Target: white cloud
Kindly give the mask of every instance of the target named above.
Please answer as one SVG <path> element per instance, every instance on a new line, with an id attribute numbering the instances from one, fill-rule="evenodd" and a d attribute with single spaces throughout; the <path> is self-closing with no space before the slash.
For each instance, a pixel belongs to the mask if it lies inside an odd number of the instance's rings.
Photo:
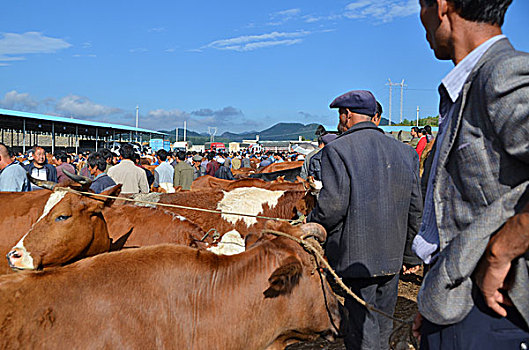
<path id="1" fill-rule="evenodd" d="M 0 101 L 0 106 L 7 109 L 26 111 L 34 109 L 40 104 L 33 98 L 27 93 L 19 93 L 14 90 L 7 92 L 4 96 Z"/>
<path id="2" fill-rule="evenodd" d="M 385 22 L 389 22 L 397 18 L 413 15 L 419 12 L 419 5 L 417 0 L 380 0 L 376 1 L 366 0 L 356 0 L 356 1 L 349 3 L 345 8 L 344 16 L 349 19 L 368 18 L 373 18 Z"/>
<path id="3" fill-rule="evenodd" d="M 149 51 L 145 48 L 132 48 L 134 49 L 129 49 L 129 52 L 132 53 L 143 53 Z"/>
<path id="4" fill-rule="evenodd" d="M 295 19 L 298 17 L 301 11 L 299 8 L 293 8 L 295 9 L 290 9 L 277 12 L 270 14 L 270 21 L 267 25 L 279 25 L 283 24 L 288 21 Z"/>
<path id="5" fill-rule="evenodd" d="M 25 58 L 20 55 L 43 53 L 52 53 L 71 47 L 72 45 L 62 39 L 48 37 L 39 32 L 27 32 L 22 34 L 14 33 L 3 33 L 0 39 L 0 63 L 7 65 L 3 62 L 22 60 Z"/>
<path id="6" fill-rule="evenodd" d="M 118 108 L 106 106 L 94 103 L 88 98 L 76 95 L 69 95 L 60 99 L 57 103 L 55 107 L 57 111 L 65 113 L 74 117 L 97 117 L 109 115 L 123 112 Z"/>
<path id="7" fill-rule="evenodd" d="M 155 28 L 151 28 L 147 31 L 149 32 L 153 32 L 158 33 L 166 31 L 166 28 L 164 27 L 153 27 Z"/>
<path id="8" fill-rule="evenodd" d="M 302 38 L 312 33 L 308 31 L 299 31 L 295 32 L 275 32 L 258 35 L 242 36 L 234 38 L 213 41 L 202 48 L 213 48 L 221 50 L 248 51 L 254 50 L 260 48 L 282 45 L 293 45 L 302 42 Z"/>
<path id="9" fill-rule="evenodd" d="M 189 117 L 189 113 L 183 111 L 178 109 L 167 110 L 161 109 L 155 109 L 157 110 L 152 110 L 148 112 L 148 116 L 151 118 L 160 119 L 173 119 L 176 121 L 183 121 L 187 118 Z"/>
<path id="10" fill-rule="evenodd" d="M 184 121 L 187 121 L 187 127 L 191 130 L 201 132 L 206 131 L 208 126 L 214 126 L 218 127 L 220 133 L 226 130 L 237 132 L 253 129 L 262 126 L 260 121 L 249 120 L 240 109 L 230 106 L 215 110 L 210 108 L 203 108 L 190 112 L 183 111 L 179 109 L 158 109 L 149 111 L 145 118 L 140 118 L 142 126 L 157 130 L 166 130 L 174 128 L 175 126 L 182 127 Z"/>

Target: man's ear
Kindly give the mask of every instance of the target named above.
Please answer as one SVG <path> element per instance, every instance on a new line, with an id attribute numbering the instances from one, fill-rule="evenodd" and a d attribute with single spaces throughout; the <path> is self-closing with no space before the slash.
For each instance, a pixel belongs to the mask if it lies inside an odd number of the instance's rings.
<path id="1" fill-rule="evenodd" d="M 282 295 L 288 294 L 292 292 L 293 288 L 297 285 L 302 274 L 302 264 L 297 258 L 290 256 L 281 263 L 281 266 L 276 269 L 269 278 L 268 280 L 270 284 L 269 288 L 263 292 L 265 298 L 273 298 Z"/>
<path id="2" fill-rule="evenodd" d="M 445 0 L 437 0 L 438 14 L 439 20 L 443 20 L 442 19 L 446 14 L 447 16 L 448 8 L 448 2 Z"/>
<path id="3" fill-rule="evenodd" d="M 381 118 L 380 114 L 376 113 L 374 117 L 370 120 L 377 126 L 380 124 Z"/>

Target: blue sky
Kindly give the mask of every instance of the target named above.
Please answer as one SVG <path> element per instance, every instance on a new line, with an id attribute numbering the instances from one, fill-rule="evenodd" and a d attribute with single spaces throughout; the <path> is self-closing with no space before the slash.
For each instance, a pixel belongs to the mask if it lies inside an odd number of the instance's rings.
<path id="1" fill-rule="evenodd" d="M 385 109 L 384 117 L 389 117 L 389 98 L 388 77 L 395 83 L 405 79 L 403 118 L 415 118 L 417 105 L 422 117 L 437 114 L 437 87 L 440 80 L 452 67 L 452 63 L 437 61 L 430 50 L 418 17 L 418 0 L 278 1 L 137 1 L 42 1 L 18 0 L 4 3 L 0 15 L 0 107 L 84 119 L 134 125 L 136 104 L 140 106 L 140 127 L 152 129 L 172 129 L 186 121 L 189 129 L 202 132 L 215 125 L 221 131 L 237 132 L 263 129 L 280 122 L 320 123 L 331 126 L 337 124 L 337 113 L 327 107 L 334 97 L 353 88 L 372 90 Z M 529 1 L 514 0 L 508 12 L 503 29 L 517 49 L 529 52 Z M 400 120 L 400 88 L 393 87 L 392 120 Z"/>

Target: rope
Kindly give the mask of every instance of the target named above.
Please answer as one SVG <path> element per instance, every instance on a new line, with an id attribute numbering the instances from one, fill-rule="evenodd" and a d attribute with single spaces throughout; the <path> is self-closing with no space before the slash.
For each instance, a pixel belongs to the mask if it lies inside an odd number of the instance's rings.
<path id="1" fill-rule="evenodd" d="M 338 285 L 351 297 L 370 311 L 377 313 L 400 324 L 390 335 L 390 339 L 401 329 L 405 327 L 409 327 L 408 336 L 413 346 L 417 349 L 417 345 L 415 339 L 411 333 L 411 329 L 413 324 L 413 317 L 408 320 L 404 320 L 396 317 L 374 307 L 359 297 L 346 285 L 345 285 L 341 279 L 331 267 L 320 252 L 323 249 L 318 245 L 317 247 L 312 243 L 303 237 L 301 239 L 285 233 L 278 231 L 266 229 L 263 232 L 285 237 L 296 242 L 304 248 L 308 252 L 316 256 L 317 260 L 324 265 L 326 269 L 330 272 Z"/>
<path id="2" fill-rule="evenodd" d="M 413 319 L 407 321 L 393 316 L 382 311 L 369 304 L 359 297 L 345 285 L 341 279 L 331 267 L 320 252 L 321 246 L 316 247 L 313 243 L 302 238 L 301 239 L 279 231 L 266 229 L 263 232 L 285 237 L 296 242 L 304 248 L 308 252 L 316 256 L 317 260 L 322 263 L 331 274 L 340 287 L 351 297 L 370 311 L 377 313 L 400 324 L 392 333 L 391 338 L 396 332 L 404 327 L 410 327 L 410 337 L 415 344 L 414 338 L 411 334 L 411 327 L 413 323 Z M 128 198 L 112 196 L 80 191 L 69 188 L 61 188 L 55 190 L 64 190 L 73 193 L 94 197 L 98 197 L 132 202 L 152 205 L 157 206 L 168 207 L 206 212 L 217 214 L 232 215 L 251 217 L 269 220 L 287 222 L 292 224 L 299 223 L 299 220 L 293 220 L 269 217 L 249 214 L 239 213 L 223 212 L 220 210 L 215 210 L 163 203 L 151 202 Z M 206 238 L 211 230 L 204 235 L 202 240 Z M 414 344 L 416 349 L 418 347 Z"/>
<path id="3" fill-rule="evenodd" d="M 93 197 L 98 197 L 126 201 L 145 204 L 157 206 L 168 207 L 198 211 L 211 213 L 216 214 L 230 215 L 250 217 L 269 220 L 285 222 L 291 223 L 295 221 L 295 220 L 286 219 L 269 217 L 265 216 L 255 215 L 242 213 L 226 212 L 219 210 L 192 207 L 173 204 L 145 201 L 129 198 L 113 196 L 106 195 L 80 191 L 69 188 L 58 188 L 55 190 L 64 190 L 69 192 L 78 194 L 83 195 L 87 195 Z"/>

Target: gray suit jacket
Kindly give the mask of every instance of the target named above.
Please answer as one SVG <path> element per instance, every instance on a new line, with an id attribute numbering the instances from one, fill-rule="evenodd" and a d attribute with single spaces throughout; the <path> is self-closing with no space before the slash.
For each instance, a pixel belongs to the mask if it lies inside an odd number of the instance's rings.
<path id="1" fill-rule="evenodd" d="M 489 48 L 470 74 L 456 103 L 454 115 L 449 123 L 443 144 L 439 146 L 439 160 L 434 183 L 434 201 L 440 240 L 440 252 L 437 260 L 425 278 L 418 297 L 419 310 L 427 319 L 438 324 L 451 324 L 461 321 L 473 307 L 471 293 L 472 285 L 471 276 L 491 237 L 509 218 L 522 209 L 529 199 L 529 54 L 515 51 L 507 39 L 502 39 Z M 529 253 L 524 254 L 513 262 L 514 282 L 509 295 L 525 320 L 529 325 Z"/>

